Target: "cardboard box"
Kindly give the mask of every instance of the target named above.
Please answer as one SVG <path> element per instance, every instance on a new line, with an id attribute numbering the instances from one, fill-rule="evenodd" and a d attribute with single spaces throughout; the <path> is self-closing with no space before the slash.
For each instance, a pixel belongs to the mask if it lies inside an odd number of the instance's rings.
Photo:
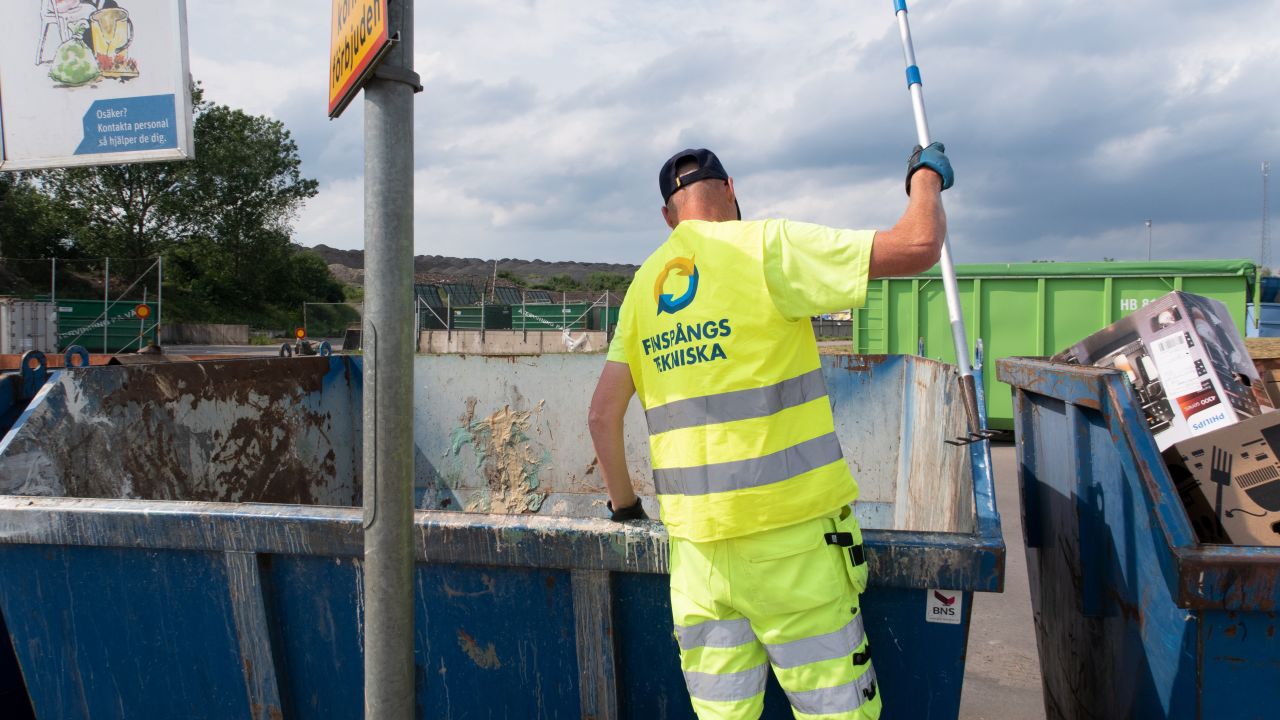
<path id="1" fill-rule="evenodd" d="M 1111 367 L 1124 371 L 1131 382 L 1156 442 L 1162 451 L 1181 441 L 1274 409 L 1226 306 L 1217 300 L 1175 291 L 1154 301 L 1052 358 L 1057 361 Z"/>
<path id="2" fill-rule="evenodd" d="M 1280 546 L 1280 413 L 1266 413 L 1211 432 L 1181 441 L 1165 452 L 1164 456 L 1192 524 L 1203 543 Z"/>

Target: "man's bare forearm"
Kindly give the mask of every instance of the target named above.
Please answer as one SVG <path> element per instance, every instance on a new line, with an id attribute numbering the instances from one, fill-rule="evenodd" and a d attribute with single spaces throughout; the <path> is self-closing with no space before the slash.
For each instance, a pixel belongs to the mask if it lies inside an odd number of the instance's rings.
<path id="1" fill-rule="evenodd" d="M 588 423 L 601 474 L 614 509 L 630 507 L 635 504 L 637 499 L 627 469 L 623 436 L 624 432 L 624 417 L 631 398 L 636 392 L 627 365 L 616 362 L 606 362 L 592 399 L 589 414 Z"/>
<path id="2" fill-rule="evenodd" d="M 605 423 L 600 427 L 592 426 L 592 439 L 599 463 L 599 467 L 606 489 L 614 508 L 631 507 L 637 500 L 627 467 L 623 437 L 623 423 L 620 418 L 615 422 Z"/>

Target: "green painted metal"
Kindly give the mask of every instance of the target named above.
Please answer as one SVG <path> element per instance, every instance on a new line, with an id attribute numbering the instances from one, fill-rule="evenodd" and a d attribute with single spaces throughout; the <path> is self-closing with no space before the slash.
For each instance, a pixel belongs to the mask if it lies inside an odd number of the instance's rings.
<path id="1" fill-rule="evenodd" d="M 605 320 L 606 316 L 606 308 L 602 306 L 593 307 L 588 316 L 588 330 L 602 331 L 616 327 L 618 321 L 620 308 L 617 304 L 607 308 L 607 324 Z"/>
<path id="2" fill-rule="evenodd" d="M 956 266 L 970 344 L 981 338 L 989 361 L 1011 356 L 1045 356 L 1054 354 L 1166 293 L 1177 290 L 1218 299 L 1226 304 L 1239 330 L 1244 333 L 1246 308 L 1257 273 L 1256 265 L 1248 260 L 983 264 Z M 854 352 L 858 354 L 915 354 L 923 337 L 926 356 L 949 362 L 955 362 L 943 286 L 937 267 L 919 276 L 873 280 L 868 289 L 866 305 L 853 313 Z M 984 378 L 991 426 L 1012 429 L 1011 391 L 991 373 Z"/>
<path id="3" fill-rule="evenodd" d="M 157 305 L 153 302 L 146 303 L 151 309 L 151 316 L 144 321 L 135 314 L 135 308 L 142 303 L 141 299 L 131 300 L 117 300 L 107 304 L 106 323 L 103 316 L 104 304 L 101 300 L 80 300 L 59 298 L 57 302 L 58 312 L 58 342 L 60 351 L 74 345 L 80 345 L 92 353 L 112 353 L 136 351 L 151 341 L 158 341 L 156 329 Z M 105 323 L 106 329 L 105 346 L 103 328 Z"/>
<path id="4" fill-rule="evenodd" d="M 495 305 L 482 306 L 456 307 L 451 309 L 451 329 L 481 329 L 482 325 L 481 321 L 482 313 L 484 318 L 483 328 L 490 330 L 506 330 L 512 328 L 512 310 L 511 306 Z"/>
<path id="5" fill-rule="evenodd" d="M 562 305 L 532 305 L 512 306 L 512 328 L 518 330 L 540 331 L 569 329 L 579 331 L 588 329 L 588 320 L 592 307 L 591 303 L 575 303 Z"/>

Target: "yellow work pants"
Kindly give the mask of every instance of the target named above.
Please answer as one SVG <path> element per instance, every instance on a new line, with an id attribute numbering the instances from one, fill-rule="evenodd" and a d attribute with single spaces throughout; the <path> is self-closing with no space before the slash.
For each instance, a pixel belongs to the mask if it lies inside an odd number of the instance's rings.
<path id="1" fill-rule="evenodd" d="M 823 518 L 727 540 L 699 543 L 673 537 L 670 541 L 671 600 L 682 667 L 695 712 L 701 720 L 734 720 L 761 716 L 768 665 L 772 667 L 797 717 L 806 720 L 872 720 L 880 716 L 881 702 L 857 599 L 867 583 L 867 564 L 854 565 L 849 548 L 827 543 L 827 533 L 840 532 L 861 546 L 861 531 L 847 506 Z"/>

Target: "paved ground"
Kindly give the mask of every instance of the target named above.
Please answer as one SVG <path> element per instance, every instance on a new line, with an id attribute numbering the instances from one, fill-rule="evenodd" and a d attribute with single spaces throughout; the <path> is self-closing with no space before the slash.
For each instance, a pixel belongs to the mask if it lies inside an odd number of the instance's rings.
<path id="1" fill-rule="evenodd" d="M 1015 449 L 1012 444 L 993 445 L 994 474 L 997 500 L 1006 547 L 1006 569 L 1004 594 L 975 593 L 974 613 L 970 628 L 966 673 L 960 716 L 963 720 L 1041 720 L 1045 717 L 1021 524 Z"/>

